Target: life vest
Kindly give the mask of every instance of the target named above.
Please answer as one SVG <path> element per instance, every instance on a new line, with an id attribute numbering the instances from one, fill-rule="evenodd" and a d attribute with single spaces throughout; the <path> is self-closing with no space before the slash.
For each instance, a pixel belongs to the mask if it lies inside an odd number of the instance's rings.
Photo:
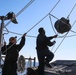
<path id="1" fill-rule="evenodd" d="M 62 34 L 69 31 L 71 28 L 71 26 L 68 19 L 65 19 L 63 16 L 61 19 L 56 21 L 54 25 L 54 26 L 57 31 L 57 32 Z"/>

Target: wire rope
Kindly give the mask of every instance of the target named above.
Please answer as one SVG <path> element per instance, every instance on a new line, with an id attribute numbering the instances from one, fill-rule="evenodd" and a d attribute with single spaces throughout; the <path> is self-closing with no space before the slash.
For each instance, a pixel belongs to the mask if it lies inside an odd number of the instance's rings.
<path id="1" fill-rule="evenodd" d="M 36 26 L 44 19 L 49 15 L 49 13 L 46 15 L 39 21 L 26 32 L 26 34 L 30 31 Z M 50 12 L 50 14 L 57 5 L 60 1 L 61 0 L 58 0 L 58 1 Z M 5 52 L 13 46 L 15 44 L 13 44 L 8 48 L 2 53 L 4 53 Z M 18 41 L 23 37 L 21 37 L 16 41 Z M 7 25 L 8 25 L 8 24 L 7 23 Z"/>
<path id="2" fill-rule="evenodd" d="M 10 31 L 8 32 L 13 34 L 20 35 L 24 35 L 22 34 Z M 31 37 L 36 38 L 36 36 L 26 35 L 27 37 Z M 5 31 L 7 30 L 2 30 Z"/>
<path id="3" fill-rule="evenodd" d="M 55 34 L 57 34 L 54 29 L 52 21 L 50 14 L 49 15 L 49 16 L 52 28 Z"/>
<path id="4" fill-rule="evenodd" d="M 54 52 L 54 55 L 58 49 L 66 37 L 69 32 L 70 31 L 68 31 L 65 36 L 64 36 L 62 40 Z M 71 28 L 74 26 L 75 22 L 74 22 Z"/>
<path id="5" fill-rule="evenodd" d="M 35 0 L 31 0 L 28 4 L 23 7 L 16 15 L 16 17 L 20 15 L 26 8 L 32 4 Z M 10 21 L 7 23 L 6 23 L 5 27 L 6 26 L 12 22 Z"/>
<path id="6" fill-rule="evenodd" d="M 75 4 L 67 17 L 68 19 L 71 14 L 76 5 L 76 4 Z"/>

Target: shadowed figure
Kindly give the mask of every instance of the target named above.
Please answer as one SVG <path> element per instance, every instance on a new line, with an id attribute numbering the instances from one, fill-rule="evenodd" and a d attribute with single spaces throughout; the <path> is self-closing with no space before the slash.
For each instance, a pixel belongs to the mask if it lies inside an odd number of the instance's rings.
<path id="1" fill-rule="evenodd" d="M 17 42 L 15 37 L 11 37 L 9 40 L 9 44 L 7 46 L 5 42 L 4 45 L 1 49 L 3 55 L 4 53 L 6 55 L 4 63 L 2 70 L 2 75 L 17 75 L 17 60 L 19 55 L 19 51 L 22 49 L 25 44 L 25 38 L 26 32 L 21 38 L 21 40 L 19 44 L 16 44 L 16 42 Z"/>
<path id="2" fill-rule="evenodd" d="M 40 27 L 38 31 L 39 33 L 36 40 L 36 47 L 38 59 L 39 63 L 38 70 L 39 75 L 44 75 L 44 65 L 45 65 L 51 68 L 52 66 L 48 63 L 53 59 L 54 55 L 49 49 L 48 46 L 50 46 L 50 47 L 54 45 L 56 42 L 55 41 L 51 42 L 50 40 L 57 37 L 57 35 L 52 36 L 48 37 L 45 35 L 45 31 L 44 28 L 41 27 L 41 29 Z"/>

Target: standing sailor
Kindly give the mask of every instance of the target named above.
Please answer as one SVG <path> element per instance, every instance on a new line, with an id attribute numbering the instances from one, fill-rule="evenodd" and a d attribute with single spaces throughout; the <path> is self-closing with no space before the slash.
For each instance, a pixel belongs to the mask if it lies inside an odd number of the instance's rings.
<path id="1" fill-rule="evenodd" d="M 17 75 L 17 61 L 19 53 L 19 52 L 25 44 L 25 39 L 26 33 L 24 33 L 19 44 L 16 44 L 16 42 L 17 42 L 15 37 L 11 37 L 9 40 L 9 44 L 7 46 L 5 42 L 4 45 L 1 49 L 1 52 L 2 50 L 3 54 L 6 54 L 4 65 L 2 71 L 2 75 Z M 8 49 L 8 50 L 7 51 L 7 49 Z"/>
<path id="2" fill-rule="evenodd" d="M 53 67 L 48 63 L 53 59 L 54 55 L 49 49 L 48 46 L 51 46 L 55 44 L 56 42 L 55 41 L 51 42 L 50 40 L 57 37 L 57 35 L 51 36 L 52 37 L 48 37 L 45 35 L 45 31 L 44 28 L 41 27 L 41 29 L 40 27 L 38 31 L 39 33 L 37 37 L 36 44 L 37 53 L 39 64 L 38 71 L 39 75 L 44 75 L 44 64 L 49 67 Z"/>

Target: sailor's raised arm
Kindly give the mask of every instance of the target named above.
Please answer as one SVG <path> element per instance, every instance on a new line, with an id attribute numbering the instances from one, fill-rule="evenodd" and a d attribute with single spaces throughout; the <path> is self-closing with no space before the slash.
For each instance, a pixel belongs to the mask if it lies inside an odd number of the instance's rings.
<path id="1" fill-rule="evenodd" d="M 26 37 L 25 39 L 26 34 L 25 32 L 21 38 L 21 40 L 19 44 L 18 45 L 18 49 L 20 52 L 21 48 L 25 45 Z"/>
<path id="2" fill-rule="evenodd" d="M 54 38 L 57 38 L 58 35 L 56 35 L 48 37 L 50 40 Z"/>

